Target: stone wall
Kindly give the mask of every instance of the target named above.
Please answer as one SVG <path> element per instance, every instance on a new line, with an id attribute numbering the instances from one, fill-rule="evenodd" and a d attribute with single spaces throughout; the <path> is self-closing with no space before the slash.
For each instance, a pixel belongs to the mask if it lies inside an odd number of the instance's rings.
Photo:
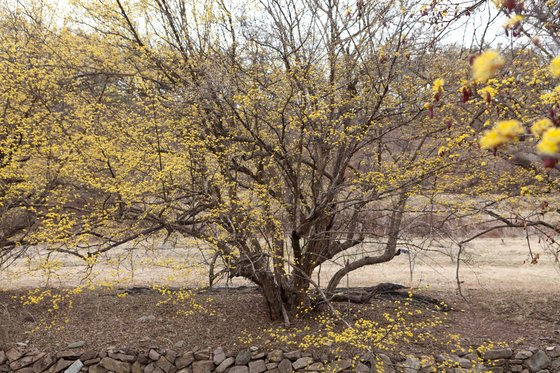
<path id="1" fill-rule="evenodd" d="M 318 372 L 360 372 L 367 373 L 380 372 L 391 373 L 402 372 L 406 373 L 429 372 L 514 372 L 533 373 L 560 372 L 560 346 L 554 346 L 515 351 L 509 348 L 493 349 L 482 352 L 459 354 L 443 354 L 432 356 L 408 357 L 400 359 L 391 358 L 383 354 L 366 354 L 357 360 L 334 360 L 325 355 L 319 356 L 297 350 L 291 351 L 274 350 L 265 351 L 255 347 L 232 352 L 219 348 L 205 348 L 192 351 L 180 352 L 182 346 L 178 345 L 173 349 L 153 348 L 143 351 L 112 348 L 100 351 L 86 351 L 83 341 L 69 345 L 68 349 L 55 353 L 44 353 L 21 344 L 6 351 L 0 350 L 0 372 L 36 373 L 47 372 L 55 373 L 59 372 L 74 373 L 82 372 L 99 373 L 107 372 L 126 373 L 265 373 Z"/>

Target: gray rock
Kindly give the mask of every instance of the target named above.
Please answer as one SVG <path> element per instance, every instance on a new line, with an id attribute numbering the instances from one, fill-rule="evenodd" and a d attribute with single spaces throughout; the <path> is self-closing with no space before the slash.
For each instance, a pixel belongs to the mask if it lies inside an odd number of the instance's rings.
<path id="1" fill-rule="evenodd" d="M 79 373 L 82 367 L 83 367 L 83 363 L 79 360 L 77 360 L 69 366 L 64 372 L 67 373 Z"/>
<path id="2" fill-rule="evenodd" d="M 523 366 L 521 365 L 510 365 L 509 367 L 510 371 L 514 373 L 521 372 L 522 372 L 523 368 Z"/>
<path id="3" fill-rule="evenodd" d="M 256 352 L 260 349 L 256 346 L 251 346 L 249 349 L 252 353 Z"/>
<path id="4" fill-rule="evenodd" d="M 307 366 L 306 371 L 323 371 L 324 369 L 324 364 L 320 362 L 316 362 Z"/>
<path id="5" fill-rule="evenodd" d="M 550 367 L 553 371 L 557 371 L 556 370 L 560 371 L 560 358 L 557 358 L 551 362 Z"/>
<path id="6" fill-rule="evenodd" d="M 136 357 L 135 356 L 121 353 L 109 353 L 108 356 L 113 359 L 132 363 L 132 362 L 136 361 Z"/>
<path id="7" fill-rule="evenodd" d="M 7 359 L 6 355 L 4 351 L 0 349 L 0 365 L 4 364 L 4 363 Z"/>
<path id="8" fill-rule="evenodd" d="M 267 373 L 279 373 L 281 372 L 277 369 L 279 368 L 274 368 L 270 370 L 267 370 Z"/>
<path id="9" fill-rule="evenodd" d="M 558 346 L 550 346 L 552 347 L 547 347 L 546 350 L 547 355 L 552 359 L 559 357 L 560 357 L 560 347 Z"/>
<path id="10" fill-rule="evenodd" d="M 470 359 L 466 358 L 462 358 L 458 356 L 453 354 L 449 354 L 445 353 L 445 354 L 438 355 L 436 359 L 439 363 L 448 362 L 446 363 L 451 363 L 451 366 L 458 366 L 462 368 L 471 368 L 472 366 L 472 362 Z"/>
<path id="11" fill-rule="evenodd" d="M 16 371 L 13 372 L 15 373 L 34 373 L 32 369 L 32 367 L 27 367 L 20 369 Z"/>
<path id="12" fill-rule="evenodd" d="M 34 363 L 33 368 L 34 373 L 39 373 L 45 371 L 55 363 L 55 360 L 51 354 L 47 354 L 41 359 Z"/>
<path id="13" fill-rule="evenodd" d="M 88 372 L 91 373 L 106 373 L 107 371 L 107 370 L 98 364 L 94 364 L 96 365 L 93 365 L 88 368 Z"/>
<path id="14" fill-rule="evenodd" d="M 261 373 L 266 371 L 266 365 L 264 361 L 265 360 L 255 360 L 250 362 L 249 363 L 249 372 L 252 373 Z"/>
<path id="15" fill-rule="evenodd" d="M 338 360 L 331 362 L 330 363 L 326 365 L 325 370 L 327 372 L 333 373 L 337 373 L 345 370 L 350 368 L 352 366 L 352 362 L 350 360 L 344 359 L 342 360 Z"/>
<path id="16" fill-rule="evenodd" d="M 217 373 L 221 373 L 226 372 L 224 371 L 235 363 L 235 358 L 231 357 L 228 357 L 220 363 L 216 369 L 216 371 Z"/>
<path id="17" fill-rule="evenodd" d="M 195 373 L 209 373 L 213 371 L 215 367 L 213 361 L 209 360 L 200 360 L 192 363 L 192 372 Z"/>
<path id="18" fill-rule="evenodd" d="M 147 353 L 139 353 L 137 357 L 137 361 L 141 364 L 145 366 L 146 365 L 148 365 L 151 361 L 151 359 L 149 358 Z"/>
<path id="19" fill-rule="evenodd" d="M 421 368 L 421 363 L 419 359 L 413 356 L 408 356 L 404 362 L 403 361 L 402 365 L 404 369 L 404 373 L 417 373 Z"/>
<path id="20" fill-rule="evenodd" d="M 9 364 L 11 370 L 15 371 L 31 365 L 33 364 L 39 360 L 46 354 L 42 353 L 39 353 L 41 354 L 31 355 L 25 356 Z"/>
<path id="21" fill-rule="evenodd" d="M 84 361 L 84 366 L 88 367 L 95 364 L 99 363 L 102 360 L 99 358 L 95 358 L 93 359 L 92 359 Z"/>
<path id="22" fill-rule="evenodd" d="M 502 367 L 489 367 L 485 369 L 484 372 L 500 373 L 504 373 L 504 368 Z"/>
<path id="23" fill-rule="evenodd" d="M 549 365 L 551 361 L 547 354 L 543 351 L 542 350 L 538 350 L 533 356 L 525 361 L 525 364 L 530 371 L 534 373 L 545 368 Z"/>
<path id="24" fill-rule="evenodd" d="M 164 373 L 163 371 L 152 362 L 153 363 L 148 364 L 144 369 L 144 373 Z"/>
<path id="25" fill-rule="evenodd" d="M 168 373 L 173 365 L 168 359 L 163 356 L 161 356 L 157 361 L 155 364 L 157 366 L 161 369 L 166 373 Z"/>
<path id="26" fill-rule="evenodd" d="M 292 364 L 294 370 L 296 370 L 304 368 L 313 363 L 313 358 L 311 357 L 302 357 L 298 359 Z"/>
<path id="27" fill-rule="evenodd" d="M 9 350 L 5 352 L 5 357 L 10 363 L 21 358 L 24 354 L 24 352 L 20 349 L 14 347 Z"/>
<path id="28" fill-rule="evenodd" d="M 520 350 L 515 354 L 514 358 L 522 360 L 530 358 L 533 354 L 531 351 L 525 350 Z"/>
<path id="29" fill-rule="evenodd" d="M 131 371 L 131 364 L 127 362 L 123 362 L 109 357 L 104 357 L 99 364 L 100 365 L 108 370 L 113 371 L 117 373 L 130 373 Z"/>
<path id="30" fill-rule="evenodd" d="M 483 358 L 486 360 L 508 359 L 513 355 L 513 351 L 510 348 L 507 348 L 503 349 L 495 349 L 489 350 L 484 352 Z"/>
<path id="31" fill-rule="evenodd" d="M 278 367 L 277 367 L 280 372 L 281 373 L 291 373 L 293 370 L 291 361 L 288 359 L 283 359 L 278 365 Z"/>
<path id="32" fill-rule="evenodd" d="M 182 369 L 188 367 L 195 360 L 193 352 L 187 352 L 180 357 L 176 359 L 175 364 L 178 369 Z"/>
<path id="33" fill-rule="evenodd" d="M 279 363 L 267 363 L 266 366 L 267 370 L 271 370 L 277 368 L 278 364 Z"/>
<path id="34" fill-rule="evenodd" d="M 355 365 L 354 370 L 355 372 L 364 373 L 368 373 L 370 372 L 370 368 L 366 365 L 360 362 L 359 362 Z M 322 369 L 317 369 L 315 370 L 319 371 Z M 313 365 L 315 365 L 314 363 Z"/>
<path id="35" fill-rule="evenodd" d="M 207 349 L 202 349 L 194 352 L 194 358 L 197 360 L 207 360 L 211 359 L 211 349 L 209 348 L 205 348 Z"/>
<path id="36" fill-rule="evenodd" d="M 249 371 L 250 370 L 246 367 L 248 366 L 240 365 L 235 365 L 237 366 L 233 366 L 228 372 L 229 373 L 248 373 Z"/>
<path id="37" fill-rule="evenodd" d="M 48 371 L 52 371 L 52 373 L 55 373 L 60 372 L 64 370 L 71 365 L 72 365 L 73 362 L 68 360 L 63 359 L 59 359 L 54 366 Z"/>
<path id="38" fill-rule="evenodd" d="M 253 352 L 252 355 L 252 360 L 256 360 L 263 359 L 265 358 L 266 354 L 265 352 Z"/>
<path id="39" fill-rule="evenodd" d="M 378 354 L 373 365 L 376 367 L 376 371 L 380 372 L 389 373 L 395 373 L 395 369 L 391 360 L 387 355 L 381 353 L 379 354 Z"/>
<path id="40" fill-rule="evenodd" d="M 177 357 L 177 352 L 173 350 L 168 350 L 165 355 L 165 357 L 169 362 L 173 364 L 175 361 Z"/>
<path id="41" fill-rule="evenodd" d="M 424 355 L 420 357 L 420 359 L 421 367 L 422 371 L 433 371 L 435 366 L 436 366 L 436 359 L 431 355 Z"/>
<path id="42" fill-rule="evenodd" d="M 154 349 L 150 349 L 148 356 L 151 360 L 155 361 L 159 360 L 160 356 L 160 354 L 156 351 Z"/>
<path id="43" fill-rule="evenodd" d="M 284 354 L 282 350 L 277 350 L 279 349 L 275 350 L 274 350 L 268 353 L 267 358 L 269 362 L 275 363 L 279 363 L 284 358 Z"/>
<path id="44" fill-rule="evenodd" d="M 136 361 L 132 364 L 131 371 L 133 373 L 143 373 L 144 371 L 144 366 L 140 363 L 137 361 Z"/>
<path id="45" fill-rule="evenodd" d="M 79 351 L 75 350 L 65 350 L 61 351 L 58 351 L 56 355 L 58 359 L 62 359 L 75 360 L 79 358 L 81 354 Z"/>
<path id="46" fill-rule="evenodd" d="M 284 358 L 292 361 L 296 361 L 297 359 L 301 358 L 301 351 L 299 350 L 294 350 L 296 351 L 285 352 L 283 355 Z"/>
<path id="47" fill-rule="evenodd" d="M 251 359 L 252 355 L 250 350 L 249 349 L 245 349 L 240 351 L 239 351 L 236 357 L 235 362 L 236 365 L 244 365 L 248 364 Z"/>
<path id="48" fill-rule="evenodd" d="M 226 359 L 226 355 L 223 349 L 224 348 L 218 347 L 213 352 L 213 360 L 214 364 L 218 366 L 219 365 Z"/>
<path id="49" fill-rule="evenodd" d="M 94 359 L 98 357 L 98 355 L 97 351 L 90 350 L 85 352 L 80 355 L 79 360 L 83 361 L 84 362 L 88 360 Z"/>
<path id="50" fill-rule="evenodd" d="M 84 347 L 85 345 L 85 341 L 79 341 L 75 342 L 68 344 L 67 348 L 71 349 Z"/>

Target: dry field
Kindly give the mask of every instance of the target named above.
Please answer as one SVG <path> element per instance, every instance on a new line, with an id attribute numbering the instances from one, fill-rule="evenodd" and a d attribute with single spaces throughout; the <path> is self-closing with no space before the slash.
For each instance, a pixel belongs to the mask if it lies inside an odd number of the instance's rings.
<path id="1" fill-rule="evenodd" d="M 98 285 L 112 283 L 123 287 L 130 286 L 163 285 L 175 287 L 202 287 L 207 285 L 208 277 L 207 267 L 203 264 L 204 258 L 198 249 L 184 249 L 178 244 L 156 248 L 151 244 L 131 250 L 120 249 L 109 253 L 91 272 L 86 272 L 82 262 L 77 258 L 62 254 L 52 254 L 49 262 L 45 265 L 44 256 L 39 256 L 39 250 L 29 252 L 25 258 L 19 260 L 7 269 L 0 272 L 0 289 L 27 289 L 45 286 L 54 287 L 73 287 L 90 280 Z M 530 242 L 533 255 L 539 254 L 540 258 L 537 264 L 530 264 L 529 250 L 525 238 L 479 238 L 466 246 L 462 254 L 459 274 L 463 290 L 485 290 L 494 292 L 513 291 L 556 294 L 560 291 L 560 266 L 553 254 L 535 239 Z M 371 286 L 381 282 L 393 282 L 420 288 L 429 287 L 438 291 L 451 291 L 456 290 L 457 248 L 450 249 L 451 245 L 439 245 L 397 256 L 391 262 L 360 269 L 350 274 L 339 286 Z M 324 286 L 341 264 L 366 250 L 375 255 L 375 249 L 364 245 L 346 256 L 339 258 L 334 262 L 323 265 L 319 273 L 314 273 L 314 279 Z M 239 279 L 234 279 L 229 285 L 247 284 Z M 223 279 L 218 285 L 228 285 Z"/>

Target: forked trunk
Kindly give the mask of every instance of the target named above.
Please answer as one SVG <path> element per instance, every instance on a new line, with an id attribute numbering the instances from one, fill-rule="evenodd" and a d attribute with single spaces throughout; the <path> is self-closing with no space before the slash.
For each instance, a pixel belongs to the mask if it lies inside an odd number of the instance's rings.
<path id="1" fill-rule="evenodd" d="M 309 284 L 308 282 L 304 283 L 300 281 L 295 281 L 294 285 L 280 284 L 276 283 L 270 276 L 266 280 L 261 282 L 261 287 L 268 306 L 270 316 L 272 320 L 282 320 L 287 325 L 289 325 L 291 320 L 297 316 L 297 312 L 309 302 L 307 291 Z"/>

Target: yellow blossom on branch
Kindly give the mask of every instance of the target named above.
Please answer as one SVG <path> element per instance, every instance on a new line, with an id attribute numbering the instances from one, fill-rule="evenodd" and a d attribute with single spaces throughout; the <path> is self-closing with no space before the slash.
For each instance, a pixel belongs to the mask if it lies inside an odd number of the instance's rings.
<path id="1" fill-rule="evenodd" d="M 441 93 L 443 92 L 445 83 L 444 79 L 438 78 L 433 83 L 432 90 L 434 94 Z"/>
<path id="2" fill-rule="evenodd" d="M 494 87 L 488 86 L 478 90 L 477 93 L 482 97 L 488 102 L 490 102 L 494 97 L 494 96 L 498 94 L 498 91 Z"/>
<path id="3" fill-rule="evenodd" d="M 497 51 L 489 50 L 484 52 L 480 55 L 475 58 L 472 65 L 473 76 L 476 81 L 481 82 L 485 82 L 492 78 L 496 73 L 505 63 L 504 59 Z"/>
<path id="4" fill-rule="evenodd" d="M 542 154 L 553 156 L 558 154 L 560 149 L 560 128 L 549 128 L 543 135 L 541 141 L 537 144 L 537 148 L 539 152 L 544 153 Z"/>

